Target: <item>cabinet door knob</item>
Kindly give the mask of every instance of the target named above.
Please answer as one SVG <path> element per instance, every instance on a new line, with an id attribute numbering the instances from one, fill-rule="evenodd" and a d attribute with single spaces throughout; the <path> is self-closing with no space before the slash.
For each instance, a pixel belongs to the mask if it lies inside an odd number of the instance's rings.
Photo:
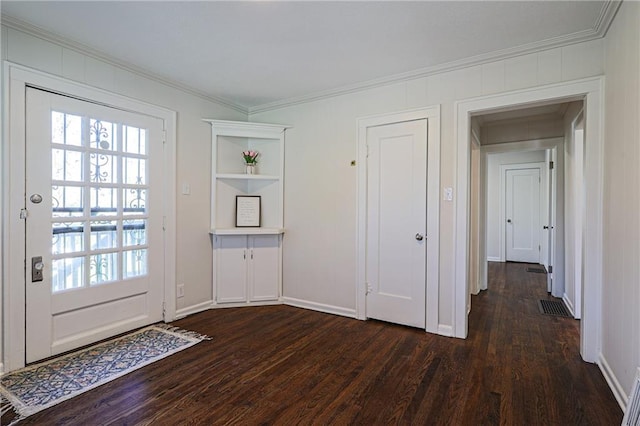
<path id="1" fill-rule="evenodd" d="M 422 234 L 418 233 L 415 235 L 415 239 L 419 241 L 422 241 L 424 237 Z"/>

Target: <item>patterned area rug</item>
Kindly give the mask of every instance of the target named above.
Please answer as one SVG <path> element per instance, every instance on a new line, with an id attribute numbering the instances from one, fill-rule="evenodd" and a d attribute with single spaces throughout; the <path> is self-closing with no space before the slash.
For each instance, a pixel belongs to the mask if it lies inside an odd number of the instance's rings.
<path id="1" fill-rule="evenodd" d="M 8 373 L 0 377 L 0 417 L 6 422 L 5 414 L 11 418 L 10 423 L 14 424 L 28 416 L 36 413 L 168 356 L 192 346 L 209 338 L 200 334 L 161 324 L 151 326 L 121 337 L 57 358 Z"/>

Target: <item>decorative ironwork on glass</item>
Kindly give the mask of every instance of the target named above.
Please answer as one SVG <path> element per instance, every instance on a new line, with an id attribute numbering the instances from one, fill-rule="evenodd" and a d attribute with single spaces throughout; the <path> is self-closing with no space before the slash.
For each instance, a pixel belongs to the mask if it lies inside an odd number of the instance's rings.
<path id="1" fill-rule="evenodd" d="M 91 233 L 90 237 L 91 243 L 91 250 L 96 250 L 117 248 L 118 242 L 117 221 L 95 221 L 91 223 Z"/>
<path id="2" fill-rule="evenodd" d="M 148 274 L 147 255 L 148 234 L 147 203 L 150 164 L 148 156 L 148 130 L 91 117 L 51 111 L 51 139 L 52 173 L 51 201 L 52 205 L 52 288 L 54 292 L 85 287 Z"/>
<path id="3" fill-rule="evenodd" d="M 128 215 L 137 214 L 144 214 L 146 211 L 146 189 L 137 188 L 133 188 L 125 191 L 124 208 L 124 214 Z"/>
<path id="4" fill-rule="evenodd" d="M 123 246 L 136 246 L 143 245 L 147 243 L 146 231 L 146 220 L 125 220 L 123 224 Z"/>
<path id="5" fill-rule="evenodd" d="M 90 256 L 90 284 L 98 284 L 117 280 L 118 275 L 117 272 L 117 253 L 105 253 Z"/>
<path id="6" fill-rule="evenodd" d="M 84 211 L 84 206 L 83 197 L 84 191 L 82 187 L 72 186 L 52 185 L 52 196 L 51 200 L 52 204 L 52 217 L 71 217 L 82 216 Z"/>
<path id="7" fill-rule="evenodd" d="M 124 251 L 123 254 L 123 278 L 129 278 L 146 275 L 147 273 L 147 249 L 138 250 Z"/>
<path id="8" fill-rule="evenodd" d="M 103 150 L 116 150 L 114 134 L 114 123 L 107 122 L 91 118 L 89 127 L 90 131 L 90 144 L 92 148 Z"/>
<path id="9" fill-rule="evenodd" d="M 84 250 L 84 222 L 65 222 L 63 223 L 52 223 L 52 254 L 54 255 L 81 252 Z"/>
<path id="10" fill-rule="evenodd" d="M 117 157 L 110 155 L 99 153 L 90 153 L 90 179 L 92 182 L 107 183 L 117 183 Z"/>

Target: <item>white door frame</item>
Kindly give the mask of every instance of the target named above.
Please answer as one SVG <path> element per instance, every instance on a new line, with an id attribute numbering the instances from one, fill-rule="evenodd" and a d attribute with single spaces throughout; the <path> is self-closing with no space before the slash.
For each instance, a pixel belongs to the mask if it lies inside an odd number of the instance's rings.
<path id="1" fill-rule="evenodd" d="M 543 172 L 544 166 L 544 162 L 537 162 L 533 163 L 509 164 L 500 164 L 500 195 L 499 218 L 501 225 L 499 229 L 500 231 L 500 254 L 502 263 L 507 261 L 506 256 L 507 248 L 505 223 L 506 225 L 506 200 L 506 186 L 507 188 L 506 171 L 511 170 L 538 169 L 541 177 Z M 543 206 L 539 203 L 540 217 L 540 224 L 541 226 L 543 221 L 542 210 Z M 540 194 L 542 194 L 542 178 L 540 184 Z M 540 237 L 540 245 L 542 245 L 542 240 Z M 539 233 L 542 229 L 540 225 Z"/>
<path id="2" fill-rule="evenodd" d="M 556 152 L 557 159 L 555 167 L 558 177 L 552 184 L 556 187 L 556 198 L 560 206 L 564 204 L 564 185 L 563 180 L 564 160 L 563 145 L 565 140 L 561 137 L 557 138 L 539 139 L 481 146 L 482 180 L 481 191 L 482 208 L 486 219 L 486 199 L 488 191 L 488 159 L 490 155 L 511 152 L 551 151 Z M 564 239 L 555 239 L 556 257 L 553 261 L 554 285 L 559 295 L 564 291 Z M 480 288 L 486 291 L 488 284 L 488 271 L 486 255 L 486 230 L 487 224 L 486 220 L 482 224 L 482 239 L 484 251 L 480 261 L 485 263 L 484 272 L 480 277 Z M 556 228 L 563 232 L 563 219 L 564 209 L 559 207 L 556 211 Z M 499 251 L 501 256 L 499 261 L 504 262 L 505 258 L 503 228 L 501 230 Z M 554 280 L 556 276 L 560 276 L 558 280 Z M 505 211 L 501 206 L 500 211 Z M 555 275 L 558 270 L 560 275 Z"/>
<path id="3" fill-rule="evenodd" d="M 366 226 L 367 204 L 367 146 L 366 142 L 367 128 L 370 127 L 422 119 L 426 119 L 428 127 L 427 164 L 427 216 L 426 257 L 426 331 L 447 335 L 451 335 L 451 327 L 438 325 L 439 287 L 439 202 L 440 150 L 440 105 L 431 107 L 384 114 L 360 118 L 357 122 L 357 162 L 358 166 L 357 175 L 357 215 L 356 219 L 357 233 L 356 319 L 366 320 L 366 297 L 367 287 L 365 282 L 366 272 Z"/>
<path id="4" fill-rule="evenodd" d="M 2 188 L 3 193 L 1 241 L 4 249 L 2 255 L 2 317 L 3 321 L 2 338 L 2 347 L 0 371 L 10 371 L 23 367 L 25 363 L 25 275 L 24 271 L 25 239 L 25 222 L 19 217 L 25 204 L 25 148 L 26 144 L 25 123 L 26 87 L 30 86 L 125 110 L 149 115 L 163 120 L 165 131 L 164 165 L 165 169 L 163 189 L 166 197 L 163 212 L 165 218 L 164 269 L 164 320 L 168 322 L 175 318 L 176 218 L 175 180 L 176 143 L 176 113 L 170 110 L 65 79 L 5 61 L 3 88 L 4 95 L 2 117 L 4 125 L 1 154 L 2 181 L 10 183 Z"/>
<path id="5" fill-rule="evenodd" d="M 468 285 L 469 258 L 468 254 L 469 246 L 468 236 L 469 210 L 470 142 L 469 134 L 471 115 L 485 112 L 573 100 L 583 100 L 587 114 L 585 118 L 585 185 L 587 189 L 585 204 L 584 271 L 583 318 L 581 322 L 581 339 L 580 352 L 585 361 L 596 362 L 601 348 L 602 272 L 603 182 L 604 106 L 604 77 L 589 78 L 456 102 L 454 107 L 455 121 L 455 137 L 457 148 L 456 203 L 454 208 L 456 213 L 455 236 L 455 277 L 453 307 L 454 316 L 453 321 L 455 337 L 466 338 L 468 331 L 468 317 L 466 313 L 466 301 Z"/>

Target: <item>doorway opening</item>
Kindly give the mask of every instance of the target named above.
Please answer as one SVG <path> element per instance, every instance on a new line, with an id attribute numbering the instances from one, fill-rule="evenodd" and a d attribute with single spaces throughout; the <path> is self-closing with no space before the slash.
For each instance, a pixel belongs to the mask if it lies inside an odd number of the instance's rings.
<path id="1" fill-rule="evenodd" d="M 454 308 L 455 337 L 466 337 L 471 293 L 480 289 L 486 277 L 488 242 L 486 209 L 481 208 L 480 200 L 487 204 L 486 198 L 472 193 L 482 173 L 480 159 L 483 154 L 513 151 L 539 151 L 550 167 L 541 173 L 557 183 L 550 186 L 550 205 L 548 209 L 551 220 L 543 225 L 542 241 L 549 237 L 546 256 L 556 263 L 548 265 L 551 270 L 549 288 L 554 296 L 564 297 L 567 289 L 560 281 L 570 275 L 558 269 L 568 256 L 566 247 L 570 242 L 575 251 L 569 253 L 574 262 L 570 278 L 575 279 L 577 270 L 582 284 L 580 294 L 566 295 L 574 298 L 573 314 L 580 317 L 580 353 L 585 361 L 596 363 L 601 342 L 600 325 L 602 277 L 602 182 L 601 166 L 603 151 L 602 142 L 603 116 L 602 78 L 592 78 L 566 83 L 458 102 L 456 108 L 458 159 L 456 221 L 456 270 Z M 484 145 L 482 131 L 478 124 L 472 124 L 475 117 L 489 117 L 493 114 L 516 114 L 505 119 L 531 119 L 531 108 L 552 107 L 561 112 L 563 128 L 569 129 L 558 138 L 533 134 L 542 130 L 533 123 L 524 126 L 529 136 L 511 139 L 518 130 L 507 126 L 492 136 L 485 131 L 485 137 L 495 137 L 494 143 Z M 577 244 L 575 232 L 569 236 L 563 225 L 570 220 L 574 231 L 576 218 L 580 221 L 579 232 L 581 240 Z M 579 177 L 579 183 L 560 182 L 569 172 L 563 169 L 566 164 L 572 178 Z M 569 201 L 564 199 L 564 188 L 574 197 Z M 497 140 L 508 133 L 511 140 Z M 575 140 L 581 146 L 575 151 Z M 565 207 L 572 207 L 570 212 L 564 211 Z M 574 309 L 580 305 L 579 315 Z M 575 115 L 569 116 L 570 107 Z"/>
<path id="2" fill-rule="evenodd" d="M 480 265 L 470 268 L 470 294 L 489 288 L 486 262 L 521 262 L 533 264 L 546 273 L 548 293 L 563 300 L 574 318 L 580 319 L 582 280 L 582 234 L 584 191 L 583 101 L 571 101 L 473 116 L 471 120 L 480 153 L 477 159 L 472 157 L 472 176 L 472 203 L 472 233 L 481 243 L 471 247 L 472 259 L 477 259 Z"/>

